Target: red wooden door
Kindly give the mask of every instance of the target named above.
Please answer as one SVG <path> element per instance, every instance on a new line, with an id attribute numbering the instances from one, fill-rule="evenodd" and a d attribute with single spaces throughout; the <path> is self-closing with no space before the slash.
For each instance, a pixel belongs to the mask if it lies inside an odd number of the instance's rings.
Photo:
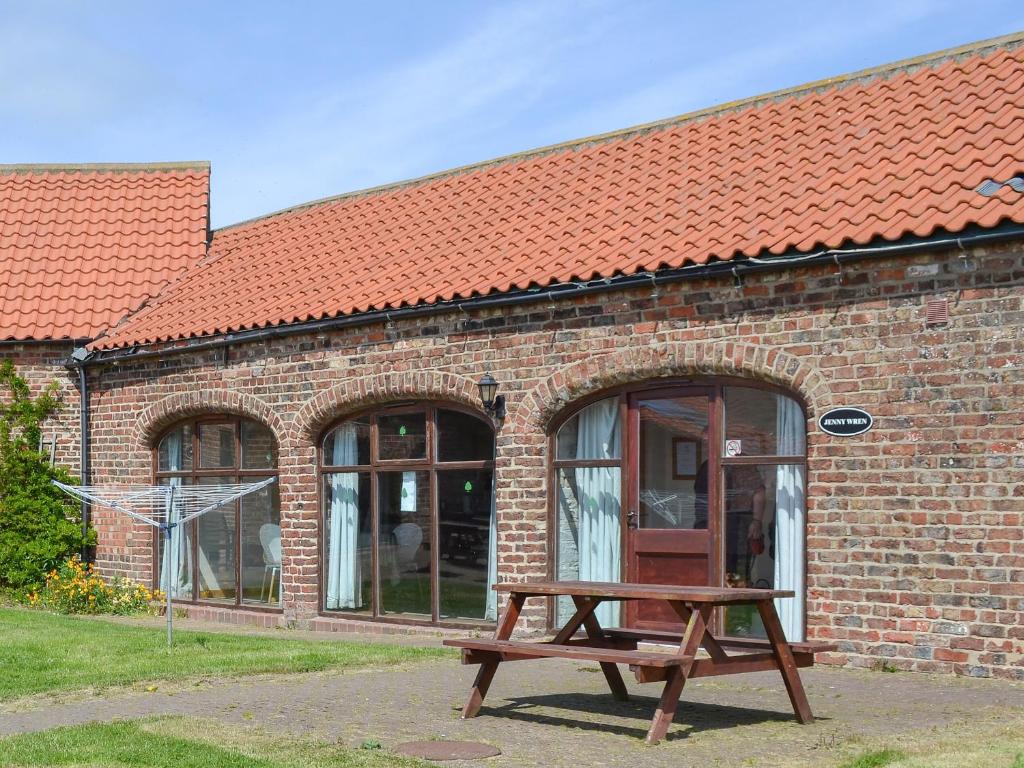
<path id="1" fill-rule="evenodd" d="M 626 542 L 626 580 L 630 582 L 701 586 L 712 584 L 714 544 L 717 539 L 717 486 L 717 452 L 709 449 L 709 435 L 715 435 L 715 390 L 689 387 L 670 390 L 649 391 L 631 395 L 629 403 L 628 476 Z M 663 601 L 635 601 L 627 604 L 627 625 L 652 629 L 677 629 L 681 621 Z"/>

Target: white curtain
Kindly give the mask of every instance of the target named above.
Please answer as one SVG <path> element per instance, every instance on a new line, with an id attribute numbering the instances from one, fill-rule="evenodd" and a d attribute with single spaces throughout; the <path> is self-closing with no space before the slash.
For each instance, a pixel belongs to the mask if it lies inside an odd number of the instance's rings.
<path id="1" fill-rule="evenodd" d="M 497 580 L 497 531 L 496 498 L 496 467 L 492 474 L 491 499 L 489 527 L 487 573 L 485 613 L 483 617 L 487 620 L 497 620 L 497 593 L 492 589 Z"/>
<path id="2" fill-rule="evenodd" d="M 574 469 L 579 498 L 579 524 L 578 529 L 579 579 L 587 581 L 617 582 L 621 580 L 621 476 L 619 467 L 591 467 Z M 619 457 L 619 406 L 616 397 L 593 404 L 582 411 L 578 417 L 576 459 L 615 458 Z M 597 617 L 603 626 L 618 626 L 620 622 L 620 607 L 618 602 L 604 602 L 597 608 Z"/>
<path id="3" fill-rule="evenodd" d="M 803 467 L 798 465 L 779 465 L 776 472 L 774 588 L 795 591 L 795 598 L 776 600 L 776 606 L 787 639 L 792 642 L 802 641 L 804 632 L 804 601 L 805 505 Z M 778 437 L 777 454 L 782 456 L 803 455 L 805 448 L 805 425 L 802 411 L 796 401 L 778 394 L 776 433 Z"/>
<path id="4" fill-rule="evenodd" d="M 356 609 L 362 607 L 360 558 L 358 549 L 359 529 L 359 474 L 355 472 L 334 473 L 330 476 L 331 496 L 329 513 L 330 521 L 328 548 L 326 609 Z M 344 424 L 335 431 L 331 461 L 334 466 L 354 465 L 358 463 L 356 426 L 352 424 Z"/>
<path id="5" fill-rule="evenodd" d="M 168 593 L 173 597 L 190 599 L 192 595 L 192 550 L 189 524 L 175 526 L 171 532 L 170 543 L 165 537 L 161 542 L 163 549 L 160 580 L 161 589 Z M 182 467 L 183 449 L 183 430 L 176 429 L 164 438 L 167 449 L 169 471 L 180 471 Z M 176 523 L 180 516 L 180 509 L 176 505 L 171 509 L 168 523 Z M 169 480 L 169 486 L 180 487 L 182 478 L 176 477 Z"/>

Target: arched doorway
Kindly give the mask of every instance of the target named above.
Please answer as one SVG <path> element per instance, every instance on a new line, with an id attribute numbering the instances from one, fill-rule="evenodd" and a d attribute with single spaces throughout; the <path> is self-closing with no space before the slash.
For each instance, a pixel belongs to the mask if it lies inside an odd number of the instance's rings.
<path id="1" fill-rule="evenodd" d="M 731 379 L 681 383 L 661 382 L 626 388 L 583 403 L 568 414 L 556 430 L 553 473 L 556 577 L 564 579 L 727 586 L 755 586 L 795 590 L 799 597 L 778 604 L 790 640 L 803 638 L 805 417 L 799 402 L 783 391 Z M 657 629 L 675 629 L 678 620 L 657 603 L 630 602 L 623 614 L 610 604 L 600 618 L 605 623 Z M 726 634 L 762 636 L 759 617 L 748 611 L 730 608 L 717 618 Z"/>

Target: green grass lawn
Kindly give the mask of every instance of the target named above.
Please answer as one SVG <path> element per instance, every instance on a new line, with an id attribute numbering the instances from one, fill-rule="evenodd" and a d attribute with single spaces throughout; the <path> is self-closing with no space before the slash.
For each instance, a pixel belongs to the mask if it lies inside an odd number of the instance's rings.
<path id="1" fill-rule="evenodd" d="M 908 733 L 902 739 L 878 739 L 873 746 L 862 746 L 838 762 L 837 768 L 1024 768 L 1024 723 L 1019 712 L 1008 713 L 1004 723 L 962 723 L 949 728 L 937 728 L 926 731 Z M 832 761 L 822 760 L 821 765 L 830 765 Z"/>
<path id="2" fill-rule="evenodd" d="M 0 765 L 27 768 L 58 766 L 78 768 L 426 768 L 429 763 L 397 756 L 382 748 L 364 749 L 354 745 L 333 744 L 308 738 L 274 736 L 261 729 L 207 719 L 164 717 L 58 728 L 0 739 Z M 900 741 L 899 747 L 866 747 L 840 750 L 848 754 L 808 755 L 806 749 L 796 749 L 791 762 L 770 763 L 776 765 L 822 768 L 1024 768 L 1024 740 L 1017 721 L 1000 726 L 972 726 L 943 736 L 941 728 L 929 736 L 922 734 Z M 675 751 L 688 766 L 686 745 L 667 743 L 655 749 Z M 744 766 L 760 765 L 749 759 L 734 758 L 715 765 Z M 635 744 L 637 766 L 643 764 L 643 745 Z"/>
<path id="3" fill-rule="evenodd" d="M 379 749 L 357 749 L 300 739 L 272 737 L 258 730 L 220 724 L 214 721 L 179 718 L 160 719 L 67 727 L 0 739 L 0 765 L 29 767 L 70 766 L 77 768 L 255 768 L 410 768 L 429 765 L 420 761 L 396 756 Z"/>
<path id="4" fill-rule="evenodd" d="M 451 654 L 444 649 L 347 642 L 316 641 L 283 637 L 176 631 L 172 650 L 166 648 L 164 630 L 13 608 L 0 609 L 0 701 L 41 693 L 126 685 L 144 681 L 184 680 L 208 676 L 236 676 L 264 673 L 290 673 L 394 664 Z"/>

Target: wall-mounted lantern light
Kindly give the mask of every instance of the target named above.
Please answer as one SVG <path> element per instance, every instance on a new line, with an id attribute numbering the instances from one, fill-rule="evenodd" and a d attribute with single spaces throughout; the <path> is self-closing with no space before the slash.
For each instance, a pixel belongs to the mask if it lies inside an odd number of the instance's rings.
<path id="1" fill-rule="evenodd" d="M 504 419 L 506 414 L 505 407 L 505 396 L 496 394 L 499 386 L 497 382 L 490 373 L 485 373 L 483 377 L 477 382 L 481 401 L 485 410 L 497 419 Z"/>

